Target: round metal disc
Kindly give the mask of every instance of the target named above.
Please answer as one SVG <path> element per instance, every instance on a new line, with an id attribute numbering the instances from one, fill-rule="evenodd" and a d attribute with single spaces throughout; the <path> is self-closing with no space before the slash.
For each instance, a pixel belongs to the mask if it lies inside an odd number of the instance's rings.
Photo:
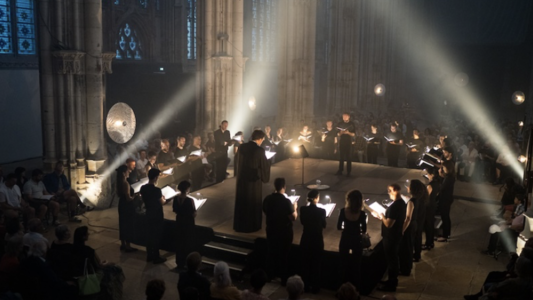
<path id="1" fill-rule="evenodd" d="M 107 131 L 111 139 L 117 143 L 123 144 L 129 141 L 133 136 L 135 132 L 136 124 L 136 120 L 135 115 L 133 111 L 130 106 L 124 103 L 120 102 L 112 106 L 108 113 L 106 121 L 106 125 Z"/>

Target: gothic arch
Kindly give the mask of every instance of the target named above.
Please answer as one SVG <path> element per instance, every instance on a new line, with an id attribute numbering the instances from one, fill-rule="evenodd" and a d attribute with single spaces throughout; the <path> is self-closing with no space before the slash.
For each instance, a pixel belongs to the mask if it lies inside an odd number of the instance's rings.
<path id="1" fill-rule="evenodd" d="M 134 29 L 138 39 L 141 44 L 143 57 L 142 56 L 142 61 L 153 61 L 154 59 L 155 45 L 157 36 L 154 34 L 155 30 L 150 22 L 146 22 L 145 17 L 135 11 L 133 12 L 130 10 L 121 16 L 117 21 L 113 27 L 113 38 L 112 48 L 116 51 L 119 41 L 120 43 L 121 34 L 120 30 L 126 28 L 126 24 L 132 31 L 132 35 Z M 136 59 L 117 59 L 117 61 L 140 61 Z"/>

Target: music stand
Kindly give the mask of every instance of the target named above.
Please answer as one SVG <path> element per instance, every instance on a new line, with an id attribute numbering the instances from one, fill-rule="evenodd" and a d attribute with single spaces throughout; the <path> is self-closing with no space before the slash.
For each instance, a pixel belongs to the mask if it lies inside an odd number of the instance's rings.
<path id="1" fill-rule="evenodd" d="M 302 170 L 301 183 L 299 184 L 295 184 L 295 186 L 305 186 L 304 183 L 304 161 L 306 157 L 309 157 L 309 155 L 306 149 L 303 144 L 302 145 L 293 147 L 293 157 L 296 158 L 301 158 L 302 160 Z"/>

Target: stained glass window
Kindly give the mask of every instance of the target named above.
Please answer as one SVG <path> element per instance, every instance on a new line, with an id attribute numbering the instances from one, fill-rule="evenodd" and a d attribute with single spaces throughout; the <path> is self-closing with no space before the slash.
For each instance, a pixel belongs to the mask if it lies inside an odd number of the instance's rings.
<path id="1" fill-rule="evenodd" d="M 196 0 L 187 0 L 187 58 L 190 60 L 196 60 L 196 28 L 197 30 L 196 23 Z"/>
<path id="2" fill-rule="evenodd" d="M 120 3 L 120 0 L 114 0 L 114 4 L 117 5 L 121 4 Z"/>
<path id="3" fill-rule="evenodd" d="M 33 0 L 0 0 L 0 54 L 36 55 L 36 44 L 34 12 Z"/>
<path id="4" fill-rule="evenodd" d="M 126 24 L 121 28 L 119 30 L 118 38 L 116 42 L 116 59 L 123 60 L 143 60 L 143 50 L 141 41 L 139 37 L 135 28 L 128 23 L 124 23 Z"/>
<path id="5" fill-rule="evenodd" d="M 251 56 L 253 61 L 271 62 L 275 62 L 275 46 L 277 9 L 276 0 L 252 0 L 252 52 Z"/>

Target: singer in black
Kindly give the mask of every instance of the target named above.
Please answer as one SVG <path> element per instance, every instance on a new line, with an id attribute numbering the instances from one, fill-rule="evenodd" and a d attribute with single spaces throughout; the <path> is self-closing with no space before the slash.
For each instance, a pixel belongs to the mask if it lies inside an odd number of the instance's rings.
<path id="1" fill-rule="evenodd" d="M 352 153 L 352 139 L 355 135 L 355 127 L 354 123 L 350 121 L 350 117 L 349 113 L 344 113 L 342 117 L 344 120 L 337 125 L 338 135 L 340 140 L 339 143 L 339 168 L 336 175 L 342 175 L 344 167 L 344 161 L 346 161 L 346 166 L 347 176 L 349 177 L 351 173 L 351 169 L 352 159 L 351 157 Z"/>
<path id="2" fill-rule="evenodd" d="M 247 233 L 257 231 L 261 229 L 262 221 L 262 183 L 268 183 L 270 175 L 270 165 L 266 157 L 265 152 L 261 145 L 265 138 L 265 134 L 260 130 L 255 130 L 252 134 L 251 141 L 241 145 L 235 157 L 235 161 L 237 173 L 235 204 L 233 229 L 237 232 L 242 232 Z"/>
<path id="3" fill-rule="evenodd" d="M 407 157 L 406 155 L 407 167 L 410 168 L 417 168 L 417 163 L 421 153 L 423 152 L 424 144 L 422 140 L 419 135 L 419 131 L 416 129 L 414 129 L 412 135 L 412 136 L 408 141 L 406 145 Z"/>
<path id="4" fill-rule="evenodd" d="M 231 137 L 230 133 L 227 129 L 228 125 L 228 121 L 225 120 L 220 123 L 220 128 L 214 132 L 215 144 L 215 150 L 216 160 L 215 158 L 216 166 L 216 182 L 218 183 L 224 181 L 226 177 L 228 162 L 228 149 L 231 144 Z"/>
<path id="5" fill-rule="evenodd" d="M 388 142 L 386 150 L 388 163 L 388 166 L 398 167 L 398 160 L 401 147 L 404 143 L 404 138 L 402 133 L 398 130 L 397 125 L 394 123 L 390 125 L 390 130 L 385 137 L 387 142 Z"/>
<path id="6" fill-rule="evenodd" d="M 151 169 L 148 173 L 149 182 L 141 187 L 140 191 L 146 210 L 145 219 L 145 223 L 147 231 L 147 243 L 146 247 L 147 253 L 147 261 L 155 264 L 159 264 L 165 262 L 166 258 L 161 257 L 159 253 L 159 246 L 162 230 L 163 232 L 163 224 L 164 218 L 162 205 L 166 202 L 165 201 L 160 188 L 156 187 L 161 171 L 157 169 Z"/>
<path id="7" fill-rule="evenodd" d="M 329 120 L 326 123 L 326 127 L 321 131 L 322 135 L 321 134 L 322 154 L 322 158 L 325 159 L 333 160 L 337 151 L 337 146 L 338 140 L 337 133 L 337 129 L 333 127 L 333 122 Z"/>
<path id="8" fill-rule="evenodd" d="M 367 142 L 367 159 L 368 163 L 375 164 L 377 164 L 377 160 L 379 151 L 379 146 L 381 143 L 381 138 L 378 134 L 378 130 L 377 125 L 373 124 L 371 126 L 371 130 L 370 132 L 365 138 Z"/>

